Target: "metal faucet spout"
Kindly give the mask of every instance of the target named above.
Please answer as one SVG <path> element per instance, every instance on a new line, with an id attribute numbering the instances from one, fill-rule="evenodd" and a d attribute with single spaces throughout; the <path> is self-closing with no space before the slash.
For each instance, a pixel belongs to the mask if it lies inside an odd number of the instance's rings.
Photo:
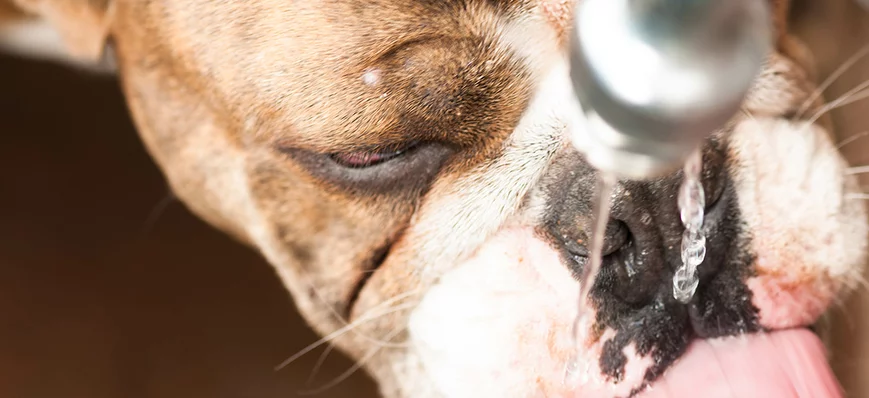
<path id="1" fill-rule="evenodd" d="M 570 47 L 570 78 L 588 125 L 581 150 L 591 164 L 602 171 L 633 179 L 650 178 L 675 170 L 704 139 L 726 124 L 736 114 L 772 49 L 772 22 L 768 2 L 761 0 L 581 0 L 576 7 Z"/>

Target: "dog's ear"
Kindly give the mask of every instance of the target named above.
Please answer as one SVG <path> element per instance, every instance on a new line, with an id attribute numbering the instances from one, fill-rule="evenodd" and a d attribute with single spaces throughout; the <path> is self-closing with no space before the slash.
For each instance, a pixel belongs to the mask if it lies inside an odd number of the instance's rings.
<path id="1" fill-rule="evenodd" d="M 12 0 L 12 2 L 26 12 L 34 14 L 49 23 L 60 35 L 70 56 L 85 62 L 97 62 L 102 59 L 111 26 L 114 0 Z"/>

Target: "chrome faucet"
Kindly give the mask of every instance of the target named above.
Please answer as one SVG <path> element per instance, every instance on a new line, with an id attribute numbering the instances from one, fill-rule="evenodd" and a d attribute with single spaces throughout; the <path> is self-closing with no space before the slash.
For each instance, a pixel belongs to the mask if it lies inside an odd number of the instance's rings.
<path id="1" fill-rule="evenodd" d="M 767 0 L 580 0 L 576 7 L 570 50 L 570 71 L 573 87 L 589 128 L 585 129 L 581 150 L 590 164 L 600 170 L 623 178 L 640 179 L 655 177 L 677 169 L 702 142 L 736 115 L 753 82 L 759 74 L 772 48 L 772 22 Z"/>

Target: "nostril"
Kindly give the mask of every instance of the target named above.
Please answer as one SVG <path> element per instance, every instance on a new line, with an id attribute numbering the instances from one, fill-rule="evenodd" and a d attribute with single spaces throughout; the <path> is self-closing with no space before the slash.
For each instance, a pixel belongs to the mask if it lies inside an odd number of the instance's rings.
<path id="1" fill-rule="evenodd" d="M 630 235 L 627 225 L 620 221 L 616 220 L 612 220 L 608 224 L 605 231 L 605 237 L 603 251 L 603 256 L 608 256 L 614 253 L 624 246 L 628 240 Z M 582 257 L 587 258 L 589 255 L 588 244 L 590 243 L 587 238 L 572 239 L 566 235 L 562 235 L 562 239 L 568 252 L 575 257 Z"/>
<path id="2" fill-rule="evenodd" d="M 661 265 L 656 250 L 649 250 L 644 242 L 628 230 L 624 244 L 617 250 L 605 258 L 605 264 L 609 290 L 623 302 L 629 305 L 646 305 L 660 288 L 661 280 Z"/>
<path id="3" fill-rule="evenodd" d="M 734 193 L 731 190 L 731 186 L 729 178 L 725 175 L 719 179 L 710 187 L 713 190 L 711 194 L 707 192 L 707 200 L 704 212 L 704 218 L 703 229 L 707 235 L 707 238 L 713 238 L 717 234 L 718 226 L 722 221 L 730 202 L 733 198 Z"/>
<path id="4" fill-rule="evenodd" d="M 718 203 L 726 188 L 728 178 L 727 169 L 724 165 L 724 159 L 723 155 L 714 151 L 711 151 L 704 154 L 704 159 L 701 179 L 701 183 L 704 188 L 705 194 L 705 209 L 707 212 Z"/>
<path id="5" fill-rule="evenodd" d="M 629 229 L 625 223 L 617 220 L 608 222 L 603 250 L 603 256 L 608 256 L 614 253 L 623 247 L 628 241 L 630 237 Z"/>

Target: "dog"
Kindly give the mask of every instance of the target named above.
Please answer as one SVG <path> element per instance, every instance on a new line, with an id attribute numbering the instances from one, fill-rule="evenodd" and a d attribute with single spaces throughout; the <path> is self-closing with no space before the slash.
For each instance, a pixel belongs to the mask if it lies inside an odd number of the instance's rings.
<path id="1" fill-rule="evenodd" d="M 649 181 L 620 181 L 614 193 L 602 270 L 590 293 L 593 321 L 581 327 L 581 355 L 574 359 L 573 324 L 577 307 L 577 276 L 588 260 L 588 234 L 596 174 L 569 141 L 566 122 L 578 112 L 566 99 L 571 88 L 565 56 L 573 4 L 570 0 L 334 0 L 328 1 L 0 0 L 0 41 L 6 48 L 116 70 L 141 138 L 179 198 L 201 218 L 260 252 L 273 266 L 311 327 L 359 363 L 378 383 L 384 397 L 561 397 L 696 396 L 698 389 L 714 394 L 785 396 L 835 396 L 835 383 L 825 364 L 820 338 L 810 330 L 832 305 L 857 287 L 866 252 L 867 227 L 864 203 L 845 198 L 860 189 L 832 140 L 833 129 L 823 113 L 810 56 L 788 30 L 789 1 L 771 0 L 775 48 L 743 105 L 744 112 L 702 145 L 708 255 L 699 267 L 700 287 L 687 306 L 672 298 L 672 275 L 680 263 L 681 224 L 675 198 L 682 178 L 680 171 Z M 565 369 L 576 366 L 581 380 L 565 380 Z M 54 35 L 33 35 L 42 26 L 51 26 Z"/>

